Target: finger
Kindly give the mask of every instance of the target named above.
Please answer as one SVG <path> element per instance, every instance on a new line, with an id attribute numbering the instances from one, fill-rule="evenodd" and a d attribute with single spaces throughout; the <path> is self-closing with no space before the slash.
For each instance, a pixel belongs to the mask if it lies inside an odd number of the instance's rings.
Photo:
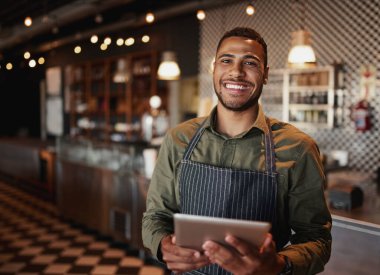
<path id="1" fill-rule="evenodd" d="M 210 261 L 216 263 L 226 265 L 228 265 L 233 262 L 239 260 L 239 255 L 231 250 L 217 243 L 210 241 L 208 241 L 204 243 L 203 247 L 205 250 L 205 254 L 209 257 Z"/>
<path id="2" fill-rule="evenodd" d="M 259 251 L 257 247 L 253 247 L 252 245 L 237 238 L 231 235 L 227 235 L 225 239 L 225 241 L 237 250 L 240 254 L 241 255 L 247 257 L 251 256 L 252 257 L 258 257 L 259 253 Z"/>
<path id="3" fill-rule="evenodd" d="M 275 244 L 274 244 L 272 235 L 269 233 L 268 233 L 265 239 L 263 244 L 260 249 L 260 252 L 265 255 L 266 254 L 272 254 L 276 252 Z"/>

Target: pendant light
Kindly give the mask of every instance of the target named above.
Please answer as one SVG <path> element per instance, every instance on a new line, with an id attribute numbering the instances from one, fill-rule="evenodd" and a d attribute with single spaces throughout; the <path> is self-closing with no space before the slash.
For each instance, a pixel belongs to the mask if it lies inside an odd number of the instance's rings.
<path id="1" fill-rule="evenodd" d="M 127 61 L 124 59 L 119 59 L 117 62 L 117 66 L 116 71 L 113 77 L 113 82 L 118 83 L 125 83 L 129 81 L 129 74 L 127 66 L 128 66 Z"/>
<path id="2" fill-rule="evenodd" d="M 158 78 L 161 80 L 178 80 L 181 72 L 179 67 L 177 63 L 176 54 L 172 51 L 164 51 L 162 55 L 162 60 L 159 66 L 158 71 Z"/>
<path id="3" fill-rule="evenodd" d="M 305 26 L 305 16 L 306 18 L 305 2 L 306 0 L 302 1 L 302 10 L 298 13 L 302 14 L 301 22 L 301 27 L 299 31 L 292 32 L 292 47 L 289 52 L 288 57 L 288 63 L 290 67 L 312 67 L 316 65 L 316 57 L 313 49 L 311 45 L 311 36 L 310 32 L 306 31 Z"/>

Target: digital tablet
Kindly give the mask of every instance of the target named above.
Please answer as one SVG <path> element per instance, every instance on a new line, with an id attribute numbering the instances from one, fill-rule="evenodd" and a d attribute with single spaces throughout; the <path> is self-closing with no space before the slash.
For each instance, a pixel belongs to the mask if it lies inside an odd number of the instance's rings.
<path id="1" fill-rule="evenodd" d="M 224 239 L 227 234 L 230 234 L 238 238 L 248 242 L 256 246 L 261 246 L 265 238 L 271 227 L 271 224 L 267 222 L 242 220 L 210 217 L 182 214 L 174 214 L 174 224 L 176 240 L 176 244 L 183 247 L 190 248 L 201 251 L 203 243 L 209 239 L 228 246 Z"/>

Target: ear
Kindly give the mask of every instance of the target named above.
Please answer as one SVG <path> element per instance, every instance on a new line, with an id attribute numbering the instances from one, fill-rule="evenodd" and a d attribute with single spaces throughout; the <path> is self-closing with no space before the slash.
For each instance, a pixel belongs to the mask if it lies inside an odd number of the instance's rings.
<path id="1" fill-rule="evenodd" d="M 269 73 L 269 67 L 266 67 L 264 71 L 264 79 L 263 83 L 266 85 L 268 81 Z"/>

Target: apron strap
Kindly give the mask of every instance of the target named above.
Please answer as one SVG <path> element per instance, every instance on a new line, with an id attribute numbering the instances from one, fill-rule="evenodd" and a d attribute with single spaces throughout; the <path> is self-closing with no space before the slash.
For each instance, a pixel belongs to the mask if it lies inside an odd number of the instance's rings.
<path id="1" fill-rule="evenodd" d="M 270 124 L 269 118 L 266 117 L 266 124 L 267 128 L 264 134 L 265 142 L 265 155 L 266 167 L 266 171 L 270 173 L 276 173 L 275 154 L 273 138 L 273 135 Z M 207 119 L 205 119 L 201 124 L 193 138 L 191 139 L 189 144 L 186 149 L 184 155 L 183 160 L 190 160 L 190 157 L 193 151 L 202 135 L 205 130 L 204 125 Z"/>
<path id="2" fill-rule="evenodd" d="M 266 166 L 266 170 L 270 173 L 274 173 L 276 172 L 275 155 L 274 143 L 273 138 L 273 134 L 271 128 L 270 121 L 268 117 L 266 117 L 267 126 L 267 130 L 265 134 L 265 152 Z"/>
<path id="3" fill-rule="evenodd" d="M 190 157 L 193 151 L 202 135 L 205 129 L 203 126 L 207 120 L 206 118 L 201 124 L 198 129 L 196 133 L 192 138 L 190 141 L 190 142 L 185 151 L 184 155 L 183 160 L 190 160 Z"/>

